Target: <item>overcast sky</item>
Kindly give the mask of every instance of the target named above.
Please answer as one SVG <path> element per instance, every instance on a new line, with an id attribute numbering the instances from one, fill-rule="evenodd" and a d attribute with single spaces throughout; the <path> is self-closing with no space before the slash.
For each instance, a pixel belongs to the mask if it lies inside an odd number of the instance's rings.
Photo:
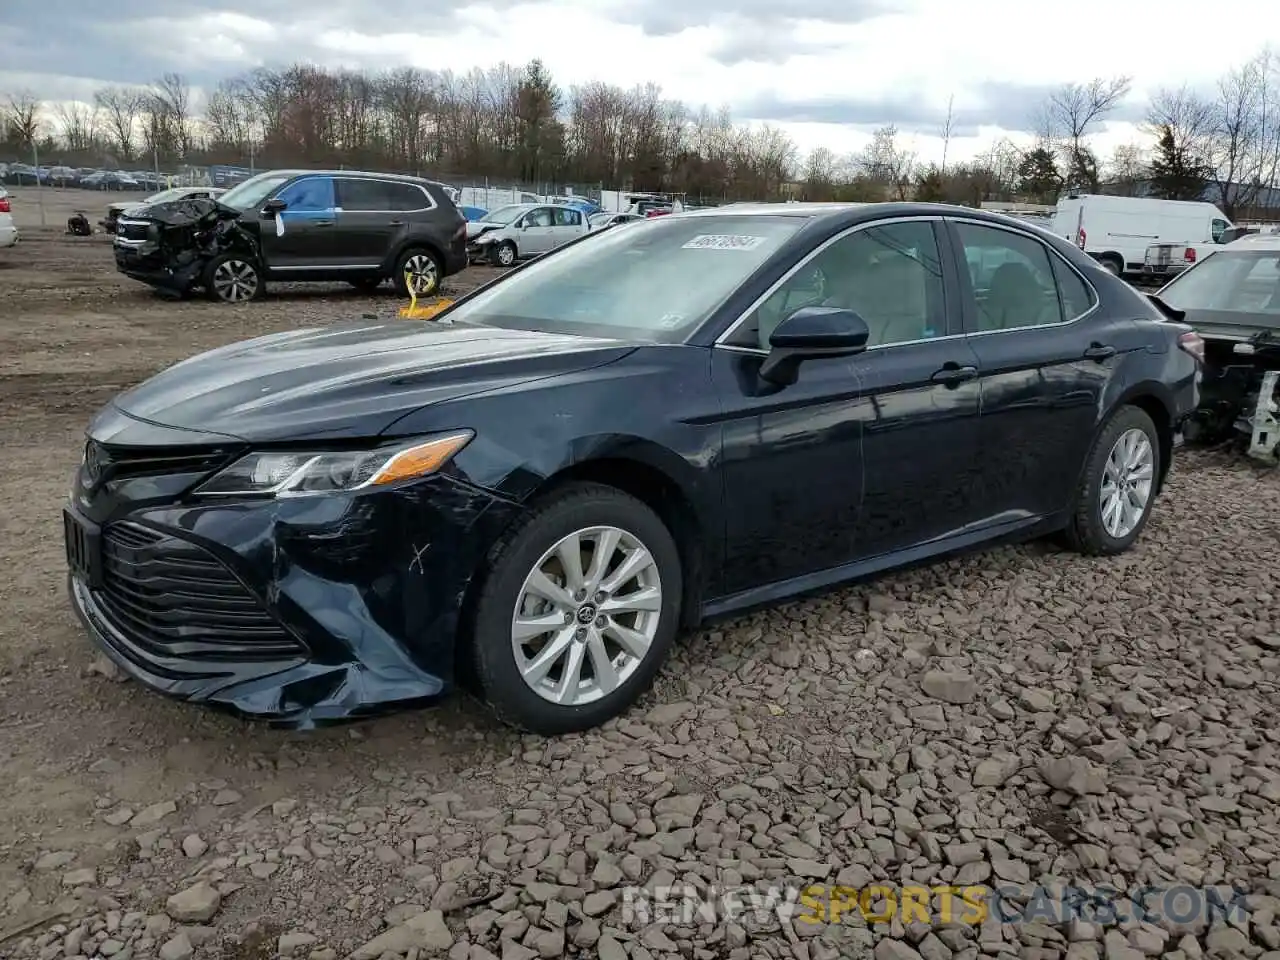
<path id="1" fill-rule="evenodd" d="M 144 84 L 166 71 L 181 71 L 197 88 L 253 67 L 297 61 L 382 69 L 404 64 L 459 70 L 542 57 L 562 86 L 599 79 L 621 85 L 658 81 L 666 95 L 696 105 L 730 105 L 735 119 L 774 123 L 786 130 L 803 150 L 825 145 L 840 153 L 862 148 L 873 126 L 894 123 L 911 138 L 923 159 L 937 159 L 948 100 L 954 96 L 956 132 L 951 157 L 969 156 L 1002 134 L 1028 130 L 1037 105 L 1059 84 L 1127 72 L 1134 77 L 1134 94 L 1095 144 L 1104 152 L 1136 138 L 1144 98 L 1161 86 L 1189 83 L 1209 88 L 1223 71 L 1269 42 L 1280 51 L 1280 16 L 1265 16 L 1270 0 L 1160 0 L 1155 23 L 1149 5 L 1101 0 L 691 0 L 553 0 L 520 4 L 455 0 L 132 0 L 0 0 L 0 92 L 26 88 L 49 100 L 86 99 L 103 83 Z"/>

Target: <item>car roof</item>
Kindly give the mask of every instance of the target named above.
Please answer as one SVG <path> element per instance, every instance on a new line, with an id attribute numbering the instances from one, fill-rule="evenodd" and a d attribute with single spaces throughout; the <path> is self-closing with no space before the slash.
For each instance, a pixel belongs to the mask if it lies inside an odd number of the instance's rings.
<path id="1" fill-rule="evenodd" d="M 414 185 L 429 184 L 446 189 L 450 186 L 442 182 L 409 175 L 349 169 L 274 169 L 263 173 L 293 177 L 307 175 L 362 178 L 372 178 L 409 183 Z"/>
<path id="2" fill-rule="evenodd" d="M 1226 245 L 1223 250 L 1273 252 L 1280 252 L 1280 234 L 1246 234 Z"/>
<path id="3" fill-rule="evenodd" d="M 784 216 L 810 219 L 854 222 L 885 217 L 934 216 L 958 216 L 1026 230 L 1030 229 L 1049 236 L 1054 236 L 1039 225 L 1007 215 L 956 204 L 894 201 L 876 202 L 778 202 L 731 203 L 723 206 L 683 211 L 672 216 L 684 218 L 705 218 L 721 216 Z"/>

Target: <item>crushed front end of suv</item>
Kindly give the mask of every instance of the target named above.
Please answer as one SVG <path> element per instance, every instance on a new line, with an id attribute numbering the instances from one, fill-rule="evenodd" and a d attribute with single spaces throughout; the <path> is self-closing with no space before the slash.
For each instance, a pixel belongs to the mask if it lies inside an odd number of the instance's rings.
<path id="1" fill-rule="evenodd" d="M 114 247 L 117 269 L 125 275 L 176 295 L 185 295 L 197 288 L 209 290 L 226 278 L 233 296 L 218 299 L 252 299 L 261 281 L 255 270 L 249 285 L 237 278 L 242 264 L 259 262 L 260 252 L 258 238 L 239 224 L 240 211 L 211 198 L 184 198 L 135 208 L 117 220 Z"/>
<path id="2" fill-rule="evenodd" d="M 1206 444 L 1235 441 L 1245 448 L 1250 457 L 1274 465 L 1280 462 L 1280 279 L 1280 236 L 1250 235 L 1238 239 L 1175 278 L 1154 296 L 1169 317 L 1190 324 L 1203 339 L 1203 371 L 1198 410 L 1183 428 L 1187 442 Z"/>

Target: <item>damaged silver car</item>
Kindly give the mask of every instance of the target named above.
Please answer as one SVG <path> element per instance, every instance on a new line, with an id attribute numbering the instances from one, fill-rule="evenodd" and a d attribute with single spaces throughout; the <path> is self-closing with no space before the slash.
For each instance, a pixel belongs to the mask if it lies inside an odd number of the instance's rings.
<path id="1" fill-rule="evenodd" d="M 1280 235 L 1247 235 L 1225 246 L 1160 289 L 1152 298 L 1170 318 L 1190 324 L 1203 340 L 1202 377 L 1199 408 L 1182 429 L 1188 443 L 1214 443 L 1237 439 L 1252 457 L 1274 465 L 1280 461 L 1280 276 Z"/>

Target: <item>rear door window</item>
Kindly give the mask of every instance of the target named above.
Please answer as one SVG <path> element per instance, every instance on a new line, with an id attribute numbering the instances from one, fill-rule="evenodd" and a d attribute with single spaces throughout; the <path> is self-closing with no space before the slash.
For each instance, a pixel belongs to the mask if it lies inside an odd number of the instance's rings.
<path id="1" fill-rule="evenodd" d="M 557 207 L 554 212 L 555 218 L 554 225 L 558 227 L 581 227 L 583 220 L 582 212 L 574 208 L 564 207 Z"/>

